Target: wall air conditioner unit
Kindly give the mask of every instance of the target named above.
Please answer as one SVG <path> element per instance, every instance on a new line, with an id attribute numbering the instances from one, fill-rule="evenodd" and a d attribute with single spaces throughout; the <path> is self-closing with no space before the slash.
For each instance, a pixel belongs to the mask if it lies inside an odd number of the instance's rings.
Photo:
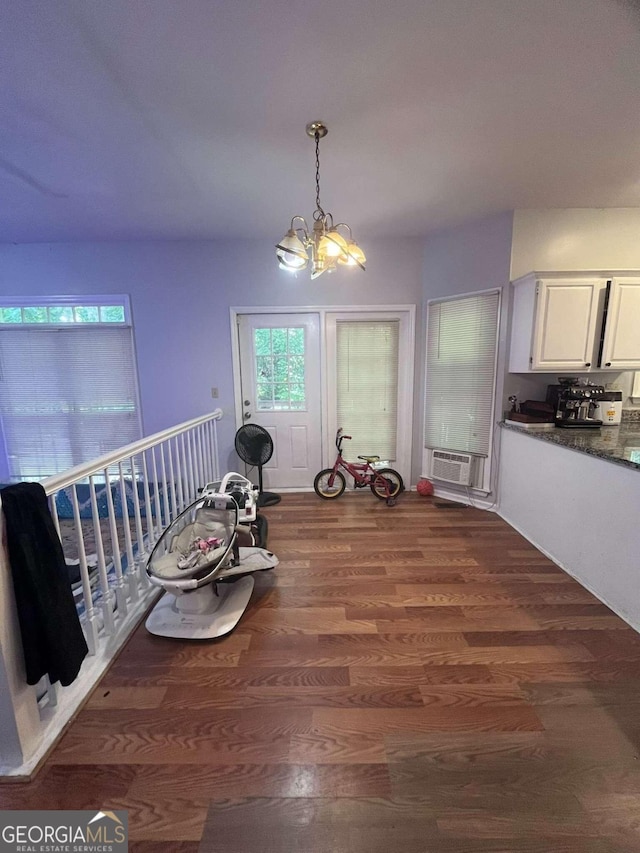
<path id="1" fill-rule="evenodd" d="M 431 476 L 436 479 L 455 484 L 468 486 L 472 483 L 474 471 L 475 459 L 473 455 L 465 453 L 461 453 L 439 450 L 432 450 Z"/>

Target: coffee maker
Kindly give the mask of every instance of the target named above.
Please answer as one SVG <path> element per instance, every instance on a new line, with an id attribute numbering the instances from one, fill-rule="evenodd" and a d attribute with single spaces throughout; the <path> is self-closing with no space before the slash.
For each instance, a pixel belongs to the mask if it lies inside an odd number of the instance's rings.
<path id="1" fill-rule="evenodd" d="M 575 377 L 560 377 L 557 385 L 548 385 L 546 400 L 553 406 L 555 414 L 555 426 L 562 428 L 598 428 L 602 426 L 603 421 L 593 417 L 599 403 L 605 395 L 604 386 L 583 382 Z"/>

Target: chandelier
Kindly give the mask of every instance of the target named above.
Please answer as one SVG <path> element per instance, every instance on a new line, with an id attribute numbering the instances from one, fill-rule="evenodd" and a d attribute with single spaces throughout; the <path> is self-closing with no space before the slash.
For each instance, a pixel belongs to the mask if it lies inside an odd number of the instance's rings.
<path id="1" fill-rule="evenodd" d="M 292 218 L 290 228 L 284 237 L 276 247 L 276 253 L 280 268 L 295 272 L 305 269 L 311 261 L 311 280 L 319 277 L 322 273 L 335 271 L 337 264 L 349 267 L 359 266 L 364 271 L 366 258 L 362 250 L 353 239 L 351 228 L 345 223 L 334 224 L 332 214 L 324 211 L 320 202 L 319 165 L 319 140 L 327 135 L 328 129 L 321 121 L 313 121 L 306 126 L 306 134 L 315 140 L 316 162 L 316 209 L 313 214 L 313 227 L 310 231 L 304 217 L 297 215 Z M 341 234 L 339 228 L 346 232 L 346 237 Z"/>

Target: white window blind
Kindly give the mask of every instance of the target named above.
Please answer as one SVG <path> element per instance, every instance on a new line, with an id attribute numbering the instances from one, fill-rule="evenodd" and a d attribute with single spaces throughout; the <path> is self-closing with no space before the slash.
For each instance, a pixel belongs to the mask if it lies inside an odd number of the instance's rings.
<path id="1" fill-rule="evenodd" d="M 0 414 L 8 459 L 11 480 L 41 479 L 97 457 L 140 438 L 141 434 L 132 331 L 130 327 L 94 326 L 65 328 L 20 328 L 0 330 Z"/>
<path id="2" fill-rule="evenodd" d="M 344 444 L 343 448 L 346 458 L 354 459 L 359 455 L 379 455 L 382 460 L 396 460 L 398 380 L 399 320 L 351 321 L 337 320 L 336 325 L 336 343 L 337 423 L 353 440 Z"/>
<path id="3" fill-rule="evenodd" d="M 428 312 L 425 411 L 425 447 L 464 451 L 486 456 L 489 452 L 492 423 L 492 407 L 494 396 L 498 320 L 499 316 L 499 292 L 495 291 L 443 301 L 430 302 Z"/>

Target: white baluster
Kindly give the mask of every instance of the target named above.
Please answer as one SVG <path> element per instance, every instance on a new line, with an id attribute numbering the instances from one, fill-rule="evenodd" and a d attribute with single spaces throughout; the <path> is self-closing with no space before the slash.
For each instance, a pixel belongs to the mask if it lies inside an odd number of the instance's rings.
<path id="1" fill-rule="evenodd" d="M 116 577 L 115 591 L 119 618 L 124 618 L 128 612 L 127 599 L 127 592 L 124 581 L 121 562 L 120 547 L 112 495 L 108 469 L 105 469 L 105 478 L 107 486 L 106 491 L 110 532 L 112 547 L 112 556 Z"/>
<path id="2" fill-rule="evenodd" d="M 159 446 L 160 455 L 161 471 L 163 494 L 163 501 L 165 517 L 165 528 L 169 525 L 172 519 L 170 509 L 168 484 L 166 470 L 165 456 L 164 443 Z"/>
<path id="3" fill-rule="evenodd" d="M 155 509 L 155 517 L 159 536 L 162 535 L 164 524 L 162 513 L 162 506 L 159 492 L 160 490 L 160 486 L 158 476 L 155 451 L 157 449 L 153 446 L 150 451 L 153 475 L 153 505 Z"/>
<path id="4" fill-rule="evenodd" d="M 44 681 L 46 686 L 47 704 L 48 708 L 55 708 L 58 703 L 57 690 L 55 685 L 51 682 L 48 674 L 44 674 Z"/>
<path id="5" fill-rule="evenodd" d="M 181 481 L 183 484 L 183 503 L 181 509 L 184 509 L 186 505 L 190 502 L 189 492 L 188 471 L 184 433 L 180 435 L 181 457 Z"/>
<path id="6" fill-rule="evenodd" d="M 60 540 L 62 539 L 59 520 L 56 503 L 57 492 L 49 496 L 49 505 L 55 529 Z"/>
<path id="7" fill-rule="evenodd" d="M 98 615 L 93 604 L 89 575 L 86 559 L 80 514 L 76 489 L 76 485 L 74 483 L 70 488 L 71 492 L 74 522 L 83 595 L 83 599 L 85 610 L 86 638 L 90 656 L 97 653 L 99 632 Z"/>
<path id="8" fill-rule="evenodd" d="M 196 428 L 194 437 L 196 444 L 199 476 L 198 477 L 200 486 L 203 487 L 207 482 L 205 470 L 203 449 L 202 430 L 202 424 Z"/>
<path id="9" fill-rule="evenodd" d="M 187 462 L 187 471 L 189 487 L 188 488 L 188 500 L 190 504 L 196 498 L 196 490 L 194 474 L 191 437 L 191 432 L 186 432 Z"/>
<path id="10" fill-rule="evenodd" d="M 135 457 L 131 457 L 133 492 L 133 499 L 136 531 L 137 547 L 137 558 L 136 565 L 138 576 L 138 580 L 140 588 L 145 589 L 150 585 L 146 572 L 146 558 L 147 552 L 145 546 L 138 490 L 138 482 Z"/>
<path id="11" fill-rule="evenodd" d="M 177 513 L 181 512 L 185 505 L 183 487 L 183 470 L 180 453 L 180 443 L 179 438 L 177 435 L 174 440 L 175 454 L 175 467 L 177 491 Z"/>
<path id="12" fill-rule="evenodd" d="M 89 489 L 96 550 L 98 576 L 102 595 L 102 609 L 105 632 L 110 636 L 115 633 L 114 605 L 115 601 L 114 593 L 110 586 L 107 572 L 102 533 L 95 489 L 94 477 L 92 475 L 89 479 Z"/>
<path id="13" fill-rule="evenodd" d="M 132 601 L 137 601 L 139 596 L 137 575 L 135 569 L 133 550 L 130 527 L 128 505 L 126 493 L 126 487 L 123 469 L 122 462 L 118 463 L 121 502 L 121 509 L 127 561 L 127 572 L 126 570 L 128 589 L 129 595 Z"/>
<path id="14" fill-rule="evenodd" d="M 218 479 L 220 476 L 219 461 L 218 449 L 217 426 L 217 422 L 213 420 L 213 435 L 214 443 L 213 456 L 215 468 L 215 479 Z"/>
<path id="15" fill-rule="evenodd" d="M 145 514 L 147 530 L 148 548 L 150 553 L 156 540 L 149 486 L 148 473 L 148 469 L 145 450 L 142 454 L 143 474 L 143 483 L 145 506 Z"/>
<path id="16" fill-rule="evenodd" d="M 176 480 L 173 460 L 172 439 L 169 439 L 167 443 L 169 468 L 169 474 L 171 485 L 171 513 L 172 511 L 171 519 L 174 520 L 177 516 L 179 512 L 176 490 Z"/>

